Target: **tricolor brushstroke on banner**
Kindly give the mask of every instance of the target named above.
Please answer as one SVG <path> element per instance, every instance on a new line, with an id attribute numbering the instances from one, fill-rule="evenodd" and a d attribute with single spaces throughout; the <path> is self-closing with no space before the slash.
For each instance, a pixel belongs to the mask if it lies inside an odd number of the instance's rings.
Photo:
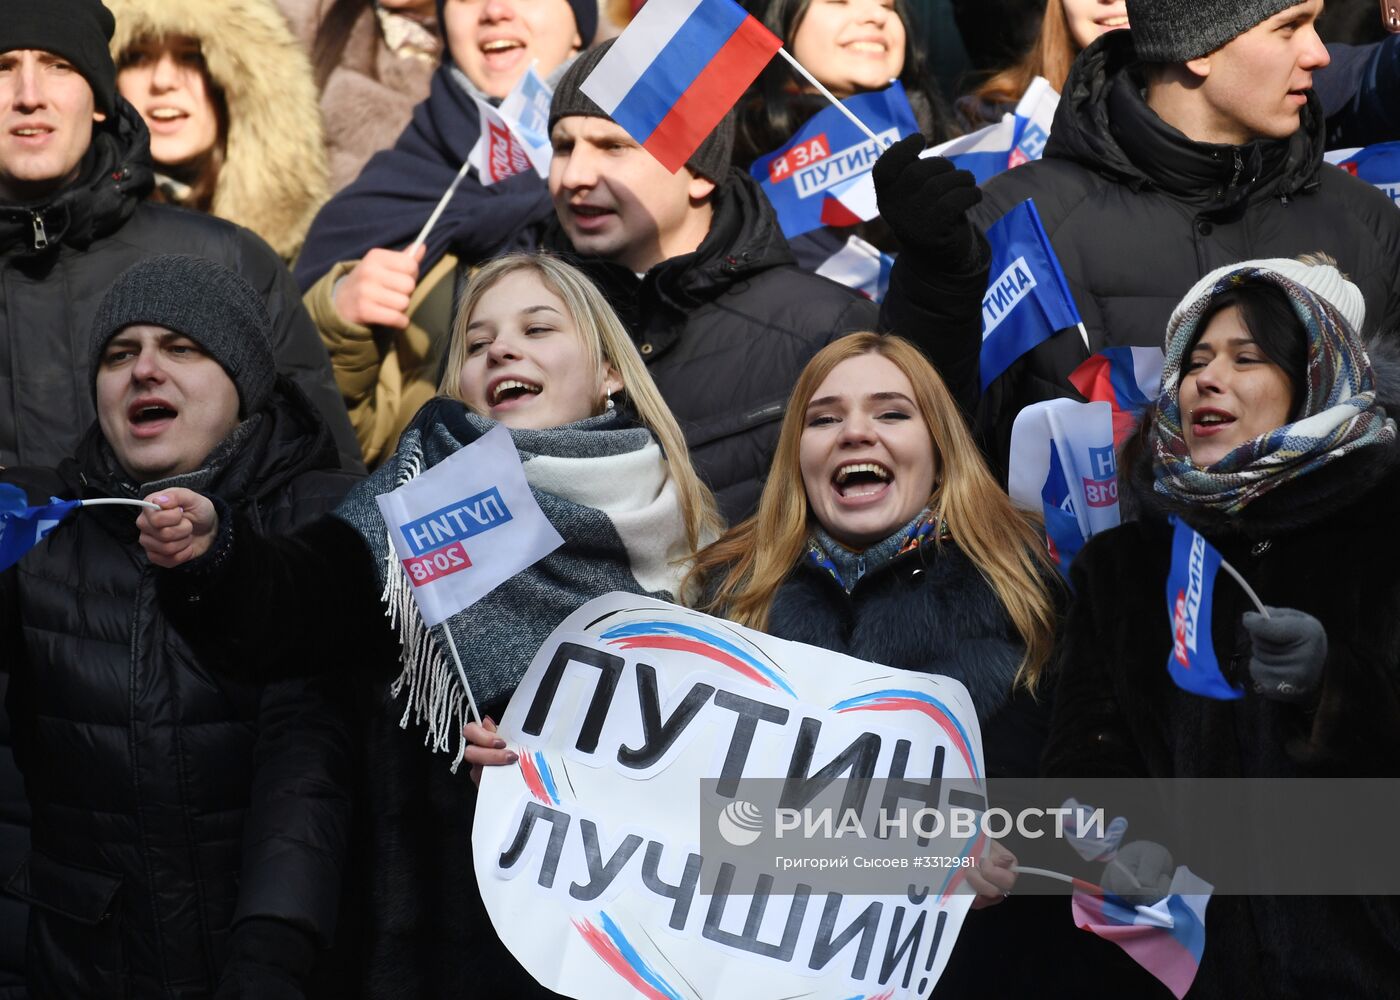
<path id="1" fill-rule="evenodd" d="M 733 0 L 649 0 L 581 85 L 581 91 L 673 173 L 680 169 L 782 46 L 782 42 Z"/>
<path id="2" fill-rule="evenodd" d="M 693 653 L 730 668 L 750 680 L 770 689 L 780 689 L 795 698 L 795 692 L 773 667 L 764 663 L 735 643 L 703 628 L 662 621 L 638 621 L 615 627 L 603 632 L 601 637 L 610 644 L 623 649 L 667 649 Z"/>
<path id="3" fill-rule="evenodd" d="M 914 711 L 924 715 L 939 725 L 957 748 L 973 779 L 980 784 L 982 779 L 980 769 L 973 753 L 969 734 L 951 710 L 935 697 L 927 693 L 904 689 L 885 689 L 853 697 L 833 705 L 832 710 L 843 714 L 856 711 Z"/>
<path id="4" fill-rule="evenodd" d="M 639 994 L 649 1000 L 683 1000 L 682 995 L 644 960 L 623 932 L 607 913 L 600 913 L 601 928 L 589 920 L 573 920 L 574 926 L 595 954 Z"/>

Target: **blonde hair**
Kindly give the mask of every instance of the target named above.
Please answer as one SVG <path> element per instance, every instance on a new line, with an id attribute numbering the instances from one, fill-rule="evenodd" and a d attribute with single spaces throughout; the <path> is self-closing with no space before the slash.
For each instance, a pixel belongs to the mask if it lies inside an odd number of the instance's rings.
<path id="1" fill-rule="evenodd" d="M 514 253 L 497 258 L 476 271 L 462 295 L 456 313 L 439 393 L 469 405 L 460 391 L 459 375 L 468 357 L 467 327 L 475 308 L 486 292 L 509 275 L 529 271 L 563 302 L 598 371 L 610 364 L 621 378 L 623 389 L 641 423 L 654 435 L 667 461 L 670 477 L 677 488 L 688 544 L 692 551 L 717 534 L 722 526 L 710 491 L 699 478 L 692 465 L 682 431 L 662 397 L 623 324 L 596 286 L 580 270 L 549 254 Z"/>
<path id="2" fill-rule="evenodd" d="M 935 369 L 911 343 L 899 337 L 865 332 L 848 335 L 826 346 L 809 362 L 797 380 L 785 414 L 773 463 L 755 515 L 697 554 L 692 572 L 697 586 L 709 596 L 702 609 L 764 631 L 767 627 L 775 594 L 804 556 L 811 514 L 801 474 L 799 453 L 807 405 L 833 370 L 845 360 L 874 353 L 892 362 L 911 381 L 916 405 L 928 429 L 934 450 L 935 486 L 927 504 L 946 524 L 952 539 L 992 587 L 1026 647 L 1017 679 L 1033 692 L 1051 649 L 1055 624 L 1050 563 L 1036 518 L 1015 508 L 986 467 L 957 406 Z"/>
<path id="3" fill-rule="evenodd" d="M 1072 65 L 1080 50 L 1072 37 L 1062 0 L 1047 0 L 1040 30 L 1029 52 L 1017 63 L 993 75 L 974 90 L 971 95 L 979 101 L 996 105 L 1013 104 L 1019 101 L 1037 76 L 1044 77 L 1057 92 L 1062 91 Z"/>

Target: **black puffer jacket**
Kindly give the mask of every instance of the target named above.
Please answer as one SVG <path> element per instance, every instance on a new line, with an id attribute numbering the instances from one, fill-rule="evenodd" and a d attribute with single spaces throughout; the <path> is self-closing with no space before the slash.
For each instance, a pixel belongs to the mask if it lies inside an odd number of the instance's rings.
<path id="1" fill-rule="evenodd" d="M 1304 110 L 1302 128 L 1286 141 L 1258 141 L 1238 148 L 1190 141 L 1146 107 L 1129 32 L 1110 32 L 1083 52 L 1071 71 L 1043 159 L 999 175 L 984 187 L 985 200 L 971 214 L 983 229 L 1023 200 L 1033 197 L 1088 330 L 1088 348 L 1076 330 L 1064 330 L 1028 354 L 992 385 L 980 404 L 977 423 L 987 453 L 1005 460 L 1015 414 L 1028 404 L 1073 393 L 1066 376 L 1092 352 L 1118 345 L 1159 346 L 1174 303 L 1203 275 L 1220 266 L 1242 260 L 1323 251 L 1333 256 L 1366 296 L 1369 332 L 1400 324 L 1400 213 L 1381 191 L 1323 162 L 1323 121 L 1315 98 Z M 884 321 L 897 332 L 924 327 L 942 297 L 929 268 L 907 250 L 895 264 L 885 305 Z M 942 338 L 929 356 L 944 373 L 974 371 L 979 338 Z"/>
<path id="2" fill-rule="evenodd" d="M 714 196 L 714 217 L 708 234 L 695 252 L 661 262 L 640 279 L 625 268 L 596 259 L 576 260 L 604 290 L 633 335 L 650 372 L 684 432 L 698 473 L 717 495 L 723 514 L 732 522 L 752 514 L 768 470 L 788 396 L 800 371 L 819 349 L 846 333 L 875 328 L 877 307 L 843 286 L 797 268 L 770 204 L 752 179 L 735 168 Z M 543 241 L 548 248 L 573 252 L 553 218 Z"/>
<path id="3" fill-rule="evenodd" d="M 289 923 L 324 946 L 334 933 L 349 832 L 350 735 L 341 695 L 323 682 L 296 680 L 261 685 L 230 680 L 205 669 L 158 609 L 152 570 L 140 548 L 131 508 L 103 507 L 77 511 L 16 566 L 0 575 L 0 633 L 11 678 L 7 704 L 33 815 L 32 853 L 4 888 L 31 903 L 27 972 L 32 996 L 204 998 L 210 994 L 229 955 L 231 926 L 248 917 Z M 241 508 L 266 531 L 282 532 L 334 506 L 350 485 L 328 433 L 299 392 L 283 380 L 276 401 L 207 488 Z M 27 488 L 32 502 L 119 494 L 95 427 L 75 460 L 54 471 L 9 470 L 4 477 Z"/>
<path id="4" fill-rule="evenodd" d="M 1173 642 L 1163 591 L 1171 559 L 1172 533 L 1160 498 L 1145 505 L 1156 513 L 1092 538 L 1073 564 L 1074 597 L 1057 653 L 1059 678 L 1044 770 L 1052 777 L 1167 778 L 1307 778 L 1396 777 L 1400 772 L 1400 538 L 1394 530 L 1394 513 L 1400 500 L 1400 452 L 1391 444 L 1361 450 L 1263 495 L 1236 517 L 1204 516 L 1194 508 L 1176 507 L 1252 585 L 1265 605 L 1298 609 L 1317 618 L 1327 631 L 1328 649 L 1320 692 L 1307 704 L 1287 704 L 1248 693 L 1237 701 L 1212 700 L 1177 689 L 1165 668 Z M 1315 997 L 1388 998 L 1400 995 L 1400 901 L 1384 896 L 1281 897 L 1217 895 L 1210 900 L 1204 956 L 1190 998 L 1202 1000 L 1310 1000 Z M 1239 622 L 1252 605 L 1241 589 L 1221 576 L 1213 604 L 1213 645 L 1227 679 L 1248 689 L 1249 641 Z M 1146 995 L 1152 981 L 1143 974 L 1135 985 L 1124 981 L 1118 995 Z M 1134 483 L 1139 492 L 1152 489 L 1139 467 Z"/>
<path id="5" fill-rule="evenodd" d="M 359 465 L 359 449 L 332 377 L 326 352 L 300 301 L 300 294 L 277 254 L 252 232 L 203 214 L 140 203 L 153 184 L 146 127 L 132 106 L 122 99 L 112 125 L 95 127 L 91 146 L 82 163 L 80 179 L 46 202 L 31 206 L 0 205 L 0 465 L 52 467 L 72 455 L 84 431 L 94 419 L 87 366 L 91 317 L 109 284 L 132 263 L 157 253 L 186 253 L 209 257 L 238 272 L 262 293 L 273 323 L 273 346 L 279 371 L 290 376 L 316 405 L 351 468 Z"/>

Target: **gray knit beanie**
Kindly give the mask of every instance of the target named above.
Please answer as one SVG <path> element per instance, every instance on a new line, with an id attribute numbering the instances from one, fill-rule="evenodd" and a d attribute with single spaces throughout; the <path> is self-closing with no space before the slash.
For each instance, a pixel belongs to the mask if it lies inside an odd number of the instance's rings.
<path id="1" fill-rule="evenodd" d="M 1198 58 L 1216 50 L 1267 19 L 1297 4 L 1301 0 L 1126 0 L 1131 34 L 1138 57 L 1146 62 L 1179 63 Z"/>
<path id="2" fill-rule="evenodd" d="M 276 374 L 271 338 L 271 321 L 261 296 L 241 276 L 220 264 L 202 257 L 171 254 L 145 258 L 124 271 L 108 289 L 95 314 L 91 327 L 90 382 L 95 395 L 95 383 L 103 350 L 110 339 L 126 327 L 136 324 L 156 325 L 182 334 L 194 341 L 222 366 L 237 388 L 244 417 L 260 411 L 270 397 Z"/>
<path id="3" fill-rule="evenodd" d="M 612 45 L 614 40 L 610 39 L 580 54 L 560 80 L 552 99 L 549 120 L 550 130 L 560 118 L 571 116 L 599 117 L 612 120 L 601 108 L 580 90 L 580 86 Z M 699 146 L 684 166 L 721 186 L 729 173 L 734 143 L 734 127 L 732 114 L 727 114 Z"/>

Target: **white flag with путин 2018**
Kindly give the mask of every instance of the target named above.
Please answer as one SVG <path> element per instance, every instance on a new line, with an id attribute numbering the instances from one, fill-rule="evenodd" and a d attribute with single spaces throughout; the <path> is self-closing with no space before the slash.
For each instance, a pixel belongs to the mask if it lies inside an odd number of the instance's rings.
<path id="1" fill-rule="evenodd" d="M 376 497 L 392 543 L 402 563 L 426 626 L 432 627 L 484 597 L 502 583 L 558 548 L 564 542 L 534 500 L 508 429 L 499 424 L 476 441 L 394 491 Z"/>

